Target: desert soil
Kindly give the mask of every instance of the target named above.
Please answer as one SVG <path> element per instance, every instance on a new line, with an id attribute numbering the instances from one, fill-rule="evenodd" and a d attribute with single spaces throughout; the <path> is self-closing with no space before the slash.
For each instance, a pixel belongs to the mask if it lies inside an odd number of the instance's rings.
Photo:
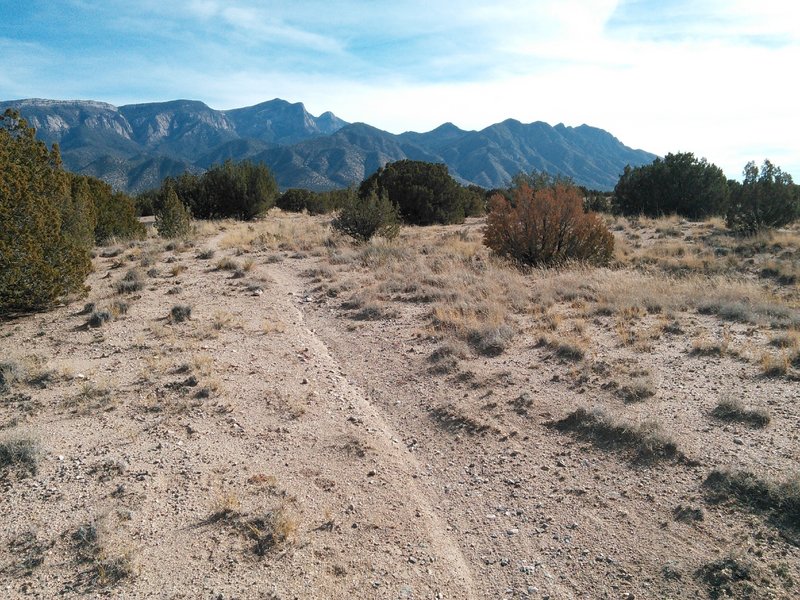
<path id="1" fill-rule="evenodd" d="M 677 313 L 684 333 L 664 333 L 649 351 L 619 345 L 613 316 L 585 318 L 587 357 L 578 363 L 537 342 L 533 312 L 518 317 L 517 334 L 497 356 L 466 349 L 440 370 L 430 356 L 446 342 L 430 325 L 428 305 L 376 294 L 384 314 L 358 314 L 344 300 L 375 285 L 375 275 L 364 264 L 332 262 L 325 246 L 268 245 L 244 252 L 222 242 L 236 225 L 227 224 L 193 243 L 166 249 L 163 240 L 119 246 L 120 255 L 99 248 L 87 296 L 48 311 L 0 323 L 1 360 L 15 361 L 25 373 L 0 398 L 0 440 L 32 440 L 39 449 L 36 472 L 7 467 L 0 475 L 0 596 L 7 598 L 500 598 L 793 598 L 800 587 L 800 552 L 795 531 L 735 504 L 710 502 L 703 484 L 712 469 L 746 469 L 781 482 L 796 475 L 800 453 L 800 385 L 791 377 L 763 377 L 758 362 L 690 352 L 699 329 L 721 335 L 724 327 L 714 317 L 689 310 Z M 553 425 L 578 408 L 604 407 L 634 423 L 656 420 L 677 444 L 681 456 L 645 462 L 623 450 L 606 448 Z M 726 393 L 769 410 L 771 423 L 761 429 L 708 416 Z M 623 403 L 609 383 L 642 371 L 652 379 L 656 395 L 641 402 Z M 733 344 L 766 344 L 765 332 L 747 324 L 723 325 Z M 98 328 L 87 326 L 86 302 L 109 308 L 117 300 L 129 305 Z M 113 290 L 128 268 L 144 264 L 144 287 L 127 295 Z M 442 227 L 408 234 L 402 243 L 424 245 L 462 229 Z M 728 561 L 751 568 L 741 578 L 734 567 L 715 578 L 706 567 Z M 241 272 L 216 267 L 223 258 L 253 261 Z M 190 306 L 191 317 L 181 323 L 168 318 L 174 305 Z M 633 327 L 650 327 L 657 317 L 644 314 Z M 214 249 L 213 259 L 197 258 L 201 249 Z M 568 301 L 561 309 L 568 324 L 573 307 Z M 480 234 L 477 221 L 463 236 Z"/>

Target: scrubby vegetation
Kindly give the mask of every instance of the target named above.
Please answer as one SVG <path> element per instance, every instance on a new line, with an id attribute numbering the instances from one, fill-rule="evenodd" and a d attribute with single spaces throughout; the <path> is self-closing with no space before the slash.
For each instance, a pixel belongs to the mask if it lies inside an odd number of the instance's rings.
<path id="1" fill-rule="evenodd" d="M 614 201 L 616 210 L 625 215 L 644 215 L 652 217 L 675 214 L 694 219 L 701 219 L 724 212 L 728 199 L 728 188 L 727 181 L 721 169 L 715 165 L 707 162 L 705 158 L 698 159 L 691 153 L 668 154 L 663 159 L 658 158 L 651 164 L 633 168 L 626 167 L 614 191 Z"/>
<path id="2" fill-rule="evenodd" d="M 170 238 L 185 237 L 191 232 L 191 214 L 189 210 L 180 200 L 174 190 L 171 186 L 167 186 L 163 192 L 164 198 L 159 211 L 156 215 L 155 223 L 155 227 L 161 237 Z"/>
<path id="3" fill-rule="evenodd" d="M 278 195 L 278 187 L 272 174 L 265 165 L 244 160 L 238 163 L 227 161 L 220 165 L 214 166 L 201 175 L 186 173 L 176 178 L 166 178 L 157 194 L 149 193 L 140 196 L 140 205 L 144 211 L 152 210 L 154 214 L 159 214 L 171 188 L 180 200 L 189 210 L 193 217 L 200 219 L 211 219 L 232 218 L 244 220 L 251 220 L 261 216 L 273 206 Z"/>
<path id="4" fill-rule="evenodd" d="M 321 192 L 302 189 L 288 189 L 277 198 L 276 206 L 286 211 L 295 212 L 306 212 L 311 215 L 328 213 L 344 207 L 349 202 L 353 193 L 352 189 L 343 189 Z"/>
<path id="5" fill-rule="evenodd" d="M 366 241 L 375 236 L 391 239 L 397 236 L 400 225 L 400 220 L 397 206 L 391 203 L 385 195 L 380 195 L 373 192 L 365 196 L 357 196 L 353 193 L 332 223 L 333 228 L 362 242 Z"/>
<path id="6" fill-rule="evenodd" d="M 752 472 L 744 470 L 731 471 L 715 470 L 708 475 L 703 485 L 710 500 L 715 503 L 732 502 L 747 509 L 765 514 L 781 526 L 786 528 L 796 537 L 800 532 L 800 476 L 781 482 L 765 479 Z"/>
<path id="7" fill-rule="evenodd" d="M 79 291 L 91 267 L 89 232 L 93 213 L 90 200 L 83 190 L 72 199 L 68 175 L 62 170 L 57 146 L 51 150 L 35 139 L 34 130 L 13 111 L 7 111 L 0 119 L 0 314 L 46 307 L 65 294 Z"/>
<path id="8" fill-rule="evenodd" d="M 557 430 L 571 433 L 593 442 L 603 448 L 627 451 L 632 452 L 635 460 L 649 461 L 682 457 L 675 442 L 662 432 L 660 427 L 655 422 L 629 423 L 598 409 L 590 410 L 579 408 L 561 420 L 551 424 Z"/>
<path id="9" fill-rule="evenodd" d="M 0 474 L 10 471 L 15 471 L 17 475 L 22 477 L 36 474 L 38 469 L 39 451 L 39 446 L 36 440 L 28 436 L 5 434 L 0 440 Z"/>
<path id="10" fill-rule="evenodd" d="M 535 190 L 525 182 L 511 191 L 511 200 L 498 193 L 491 198 L 484 237 L 484 243 L 499 255 L 508 257 L 521 263 L 536 266 L 551 266 L 563 264 L 569 261 L 578 261 L 601 265 L 607 264 L 613 255 L 614 239 L 603 220 L 594 213 L 584 213 L 583 200 L 576 187 L 567 184 L 557 183 Z"/>
<path id="11" fill-rule="evenodd" d="M 398 207 L 401 216 L 406 223 L 420 225 L 461 223 L 468 214 L 480 213 L 480 208 L 475 206 L 474 196 L 451 177 L 445 165 L 409 160 L 402 160 L 386 165 L 362 182 L 358 194 L 363 199 L 374 193 L 379 197 L 384 196 Z"/>
<path id="12" fill-rule="evenodd" d="M 692 153 L 667 154 L 664 159 L 658 158 L 651 164 L 633 168 L 626 166 L 614 190 L 613 205 L 615 212 L 626 215 L 657 217 L 673 214 L 695 220 L 724 215 L 727 227 L 738 234 L 753 235 L 763 230 L 785 226 L 800 218 L 800 187 L 794 183 L 790 174 L 784 172 L 770 161 L 766 159 L 760 169 L 754 162 L 747 163 L 743 172 L 743 181 L 726 180 L 720 168 L 702 159 L 697 160 Z"/>
<path id="13" fill-rule="evenodd" d="M 400 227 L 403 211 L 375 176 L 368 194 L 286 191 L 265 218 L 233 210 L 249 221 L 189 222 L 189 206 L 210 209 L 203 176 L 186 175 L 166 183 L 153 202 L 159 234 L 189 239 L 115 243 L 95 251 L 88 298 L 33 318 L 19 319 L 1 332 L 7 354 L 0 357 L 0 479 L 20 521 L 28 502 L 39 519 L 63 498 L 102 499 L 112 519 L 84 513 L 53 535 L 53 553 L 78 584 L 135 586 L 136 567 L 118 528 L 128 521 L 150 569 L 155 547 L 213 546 L 214 554 L 191 553 L 192 568 L 245 569 L 229 553 L 246 549 L 272 567 L 313 557 L 324 564 L 329 549 L 376 536 L 407 503 L 427 529 L 441 510 L 451 522 L 469 523 L 469 536 L 491 535 L 501 559 L 508 548 L 527 554 L 545 535 L 574 536 L 576 553 L 547 555 L 563 573 L 583 560 L 610 566 L 610 553 L 584 559 L 613 528 L 619 586 L 637 585 L 628 575 L 633 563 L 649 584 L 632 590 L 662 597 L 739 589 L 741 581 L 789 586 L 798 568 L 781 566 L 797 557 L 798 486 L 793 461 L 796 410 L 791 387 L 800 375 L 800 314 L 797 303 L 799 228 L 732 229 L 719 218 L 694 223 L 675 215 L 655 218 L 592 213 L 609 199 L 540 172 L 518 176 L 508 190 L 495 190 L 487 219 L 462 219 L 472 201 L 437 198 L 431 189 L 444 184 L 441 170 L 412 164 L 385 168 L 407 185 L 410 220 L 460 222 L 450 226 Z M 33 145 L 44 159 L 39 168 L 64 205 L 46 205 L 57 217 L 52 232 L 87 252 L 99 235 L 101 217 L 91 179 L 59 175 L 52 151 Z M 253 511 L 226 500 L 205 520 L 171 539 L 160 531 L 198 513 L 196 500 L 233 486 Z M 413 487 L 421 467 L 441 484 L 448 501 L 427 506 L 412 497 L 430 486 Z M 715 555 L 709 530 L 748 550 L 748 564 Z M 658 534 L 666 528 L 684 558 L 661 571 Z M 38 538 L 12 532 L 17 563 Z M 292 489 L 278 490 L 265 468 L 291 475 Z M 533 487 L 537 488 L 535 508 L 516 509 Z M 607 577 L 603 574 L 580 569 L 581 585 Z M 402 499 L 381 515 L 374 498 Z M 38 444 L 26 431 L 47 433 L 47 453 Z M 234 186 L 236 165 L 217 179 Z M 160 482 L 170 483 L 170 509 L 158 503 L 167 489 Z M 1 148 L 11 174 L 22 168 Z M 482 207 L 483 190 L 471 189 L 475 207 Z M 213 523 L 227 528 L 228 536 L 208 529 Z M 130 464 L 129 477 L 110 483 Z M 5 203 L 0 218 L 14 220 Z"/>
<path id="14" fill-rule="evenodd" d="M 112 237 L 127 238 L 143 237 L 145 228 L 135 219 L 132 198 L 112 192 L 110 186 L 92 177 L 73 175 L 63 171 L 58 148 L 49 149 L 35 138 L 35 131 L 13 111 L 9 110 L 0 119 L 0 314 L 11 312 L 45 308 L 66 294 L 79 292 L 91 267 L 89 253 L 95 242 L 104 241 Z"/>
<path id="15" fill-rule="evenodd" d="M 791 175 L 784 172 L 768 160 L 765 160 L 760 170 L 754 162 L 748 163 L 744 170 L 743 183 L 731 182 L 731 198 L 726 213 L 726 224 L 734 231 L 745 234 L 753 234 L 763 229 L 782 227 L 800 218 L 800 186 L 794 184 Z"/>
<path id="16" fill-rule="evenodd" d="M 85 186 L 94 206 L 94 243 L 103 244 L 113 239 L 121 240 L 142 239 L 145 235 L 145 227 L 137 220 L 135 200 L 126 194 L 119 192 L 114 192 L 110 185 L 94 177 L 70 174 L 74 190 L 76 186 Z"/>

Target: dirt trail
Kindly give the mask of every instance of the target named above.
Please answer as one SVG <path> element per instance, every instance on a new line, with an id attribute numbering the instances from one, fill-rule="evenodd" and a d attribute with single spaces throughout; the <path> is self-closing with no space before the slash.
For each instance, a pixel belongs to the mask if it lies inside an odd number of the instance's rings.
<path id="1" fill-rule="evenodd" d="M 286 333 L 307 351 L 308 366 L 304 373 L 312 389 L 316 388 L 326 405 L 320 409 L 328 414 L 358 425 L 367 434 L 363 437 L 371 449 L 374 461 L 378 466 L 373 476 L 379 476 L 388 488 L 386 494 L 412 518 L 407 521 L 402 513 L 380 515 L 381 520 L 389 521 L 391 527 L 406 531 L 401 532 L 417 541 L 424 540 L 435 560 L 436 568 L 444 576 L 448 586 L 448 596 L 460 598 L 477 598 L 470 569 L 458 546 L 452 539 L 421 486 L 417 485 L 416 480 L 425 470 L 404 445 L 376 406 L 370 402 L 365 391 L 344 377 L 337 377 L 333 385 L 324 385 L 325 373 L 344 373 L 344 367 L 338 363 L 322 340 L 307 326 L 302 309 L 305 300 L 302 295 L 302 284 L 288 265 L 278 265 L 269 272 L 275 282 L 275 297 L 293 299 L 291 327 Z M 379 514 L 386 511 L 373 501 L 375 509 Z M 330 465 L 330 469 L 337 469 L 337 465 Z"/>

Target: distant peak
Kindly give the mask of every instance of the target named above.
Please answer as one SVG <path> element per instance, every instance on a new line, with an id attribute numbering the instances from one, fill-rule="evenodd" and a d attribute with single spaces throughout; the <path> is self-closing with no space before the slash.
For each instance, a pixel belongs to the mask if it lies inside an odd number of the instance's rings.
<path id="1" fill-rule="evenodd" d="M 462 130 L 451 122 L 446 122 L 431 131 L 433 132 L 441 133 L 452 132 L 464 132 Z"/>

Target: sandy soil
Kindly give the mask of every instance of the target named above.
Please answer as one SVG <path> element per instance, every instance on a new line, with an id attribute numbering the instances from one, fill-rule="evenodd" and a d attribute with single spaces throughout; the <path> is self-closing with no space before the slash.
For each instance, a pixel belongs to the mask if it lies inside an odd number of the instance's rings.
<path id="1" fill-rule="evenodd" d="M 800 455 L 800 386 L 791 377 L 763 377 L 758 362 L 731 355 L 710 356 L 690 351 L 699 331 L 722 332 L 715 317 L 688 310 L 678 314 L 684 333 L 664 333 L 648 351 L 619 345 L 614 316 L 594 315 L 581 320 L 589 340 L 586 359 L 576 363 L 538 341 L 534 312 L 517 316 L 517 334 L 501 354 L 492 357 L 468 350 L 439 370 L 431 357 L 444 341 L 431 327 L 427 304 L 377 295 L 387 312 L 374 319 L 356 315 L 343 300 L 375 284 L 374 272 L 357 263 L 333 264 L 325 247 L 256 249 L 241 256 L 224 244 L 224 230 L 188 246 L 166 250 L 157 239 L 96 260 L 88 297 L 55 309 L 0 323 L 1 360 L 13 361 L 23 373 L 0 398 L 0 440 L 31 440 L 39 451 L 35 474 L 11 466 L 0 471 L 0 596 L 7 598 L 100 597 L 139 598 L 697 598 L 720 597 L 793 598 L 800 587 L 800 552 L 795 531 L 762 512 L 710 501 L 704 482 L 714 469 L 747 469 L 780 482 L 795 476 Z M 644 462 L 625 450 L 608 449 L 554 425 L 577 408 L 602 406 L 631 423 L 657 420 L 680 449 L 680 456 Z M 770 425 L 760 428 L 708 416 L 724 394 L 770 410 Z M 617 382 L 645 371 L 655 387 L 655 396 L 634 404 L 620 401 Z M 734 345 L 765 344 L 767 332 L 746 324 L 724 325 Z M 109 308 L 118 300 L 128 309 L 95 328 L 86 325 L 85 302 Z M 112 286 L 144 259 L 144 288 L 118 295 Z M 191 319 L 178 323 L 168 318 L 173 305 L 191 306 Z M 226 258 L 253 263 L 239 272 L 214 267 Z M 650 327 L 662 316 L 646 314 L 636 318 L 633 329 Z M 440 227 L 421 234 L 428 242 L 453 231 Z M 557 304 L 568 323 L 575 305 Z M 201 249 L 215 249 L 213 259 L 197 258 Z"/>

